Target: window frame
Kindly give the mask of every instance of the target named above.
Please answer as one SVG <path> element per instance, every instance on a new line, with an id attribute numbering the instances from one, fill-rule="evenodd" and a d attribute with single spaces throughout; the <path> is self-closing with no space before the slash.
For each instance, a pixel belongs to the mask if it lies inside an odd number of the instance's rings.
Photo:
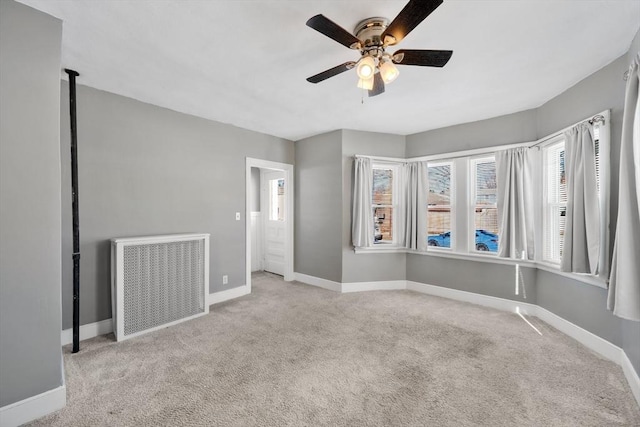
<path id="1" fill-rule="evenodd" d="M 610 112 L 607 110 L 596 115 L 603 117 L 603 121 L 595 123 L 599 128 L 598 149 L 598 156 L 599 172 L 598 179 L 599 183 L 598 194 L 600 217 L 600 239 L 601 243 L 599 263 L 599 271 L 597 275 L 573 273 L 565 273 L 560 271 L 560 261 L 546 260 L 544 252 L 547 245 L 544 232 L 540 233 L 540 237 L 536 239 L 537 247 L 535 261 L 538 266 L 548 271 L 555 272 L 604 288 L 608 287 L 608 280 L 610 264 L 609 259 L 611 234 L 609 229 L 610 225 L 610 199 L 611 195 L 610 182 L 610 172 L 611 168 L 610 159 Z M 544 138 L 533 144 L 539 146 L 541 153 L 539 166 L 541 171 L 541 175 L 538 181 L 542 181 L 542 191 L 538 199 L 541 206 L 540 218 L 538 223 L 546 230 L 546 197 L 548 190 L 546 177 L 547 159 L 545 150 L 554 145 L 565 142 L 564 129 Z"/>
<path id="2" fill-rule="evenodd" d="M 392 204 L 390 205 L 377 204 L 373 203 L 373 192 L 371 202 L 372 212 L 371 211 L 372 217 L 377 207 L 389 207 L 392 211 L 391 225 L 392 235 L 392 240 L 381 240 L 376 243 L 374 237 L 374 249 L 379 248 L 389 249 L 392 248 L 399 248 L 397 232 L 397 216 L 399 200 L 399 196 L 401 189 L 401 173 L 400 175 L 401 164 L 394 162 L 383 162 L 375 161 L 371 163 L 372 177 L 372 186 L 374 170 L 391 170 L 392 174 L 392 183 L 391 187 L 392 197 Z M 374 225 L 374 235 L 375 233 L 375 223 Z"/>
<path id="3" fill-rule="evenodd" d="M 455 252 L 457 236 L 456 217 L 457 212 L 456 205 L 457 196 L 456 187 L 456 163 L 454 159 L 444 159 L 440 160 L 427 162 L 427 192 L 429 189 L 428 169 L 432 167 L 446 166 L 450 166 L 450 180 L 451 182 L 449 191 L 450 195 L 450 201 L 449 205 L 450 211 L 450 246 L 448 247 L 429 246 L 427 242 L 427 252 L 437 252 L 439 251 L 448 253 Z M 426 196 L 427 204 L 425 213 L 427 217 L 425 222 L 428 227 L 429 221 L 428 214 L 429 216 L 428 192 Z M 427 230 L 426 235 L 428 241 L 428 229 Z"/>
<path id="4" fill-rule="evenodd" d="M 494 252 L 488 251 L 480 251 L 476 249 L 476 239 L 475 232 L 476 228 L 475 217 L 475 212 L 478 207 L 477 200 L 477 165 L 480 163 L 488 163 L 487 160 L 490 159 L 496 164 L 496 151 L 481 155 L 469 157 L 469 187 L 468 218 L 468 253 L 483 256 L 492 256 L 497 257 L 498 251 Z M 497 190 L 497 184 L 496 186 L 496 200 L 495 207 L 497 216 Z M 496 181 L 497 179 L 497 171 L 496 173 Z"/>
<path id="5" fill-rule="evenodd" d="M 457 239 L 450 249 L 428 250 L 414 250 L 396 246 L 386 245 L 382 247 L 354 248 L 356 254 L 375 253 L 393 253 L 402 252 L 416 255 L 440 257 L 498 264 L 526 266 L 539 269 L 591 285 L 606 289 L 610 265 L 609 256 L 611 242 L 610 223 L 610 199 L 611 195 L 610 184 L 610 140 L 611 134 L 609 109 L 608 109 L 534 141 L 501 145 L 409 158 L 398 158 L 369 156 L 375 164 L 388 162 L 399 165 L 409 162 L 425 162 L 432 164 L 452 162 L 456 171 L 452 172 L 455 189 L 452 208 L 457 209 L 452 219 L 452 231 L 455 227 L 456 234 L 468 234 L 468 222 L 459 222 L 469 216 L 466 212 L 461 212 L 460 207 L 466 203 L 470 204 L 469 184 L 464 184 L 471 179 L 468 174 L 470 159 L 474 157 L 486 157 L 499 151 L 521 147 L 531 148 L 532 164 L 538 166 L 532 168 L 532 174 L 534 198 L 534 230 L 542 230 L 544 213 L 542 205 L 545 194 L 543 169 L 544 163 L 542 148 L 562 137 L 565 131 L 578 124 L 597 116 L 603 117 L 605 122 L 600 122 L 599 154 L 600 160 L 600 190 L 601 234 L 603 245 L 600 256 L 600 272 L 598 276 L 564 272 L 560 271 L 559 264 L 548 263 L 542 259 L 543 243 L 543 233 L 535 231 L 535 260 L 528 260 L 490 256 L 469 250 L 466 239 Z M 426 216 L 428 207 L 420 212 Z"/>

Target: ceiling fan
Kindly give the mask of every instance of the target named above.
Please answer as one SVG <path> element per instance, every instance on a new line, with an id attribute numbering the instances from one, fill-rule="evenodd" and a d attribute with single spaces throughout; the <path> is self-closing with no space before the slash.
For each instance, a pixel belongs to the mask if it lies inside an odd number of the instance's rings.
<path id="1" fill-rule="evenodd" d="M 388 19 L 380 17 L 374 17 L 363 20 L 354 29 L 353 35 L 321 14 L 313 16 L 305 24 L 348 48 L 360 51 L 361 56 L 358 61 L 350 61 L 324 71 L 306 79 L 312 83 L 317 83 L 349 70 L 355 68 L 359 78 L 358 87 L 368 90 L 369 96 L 377 96 L 385 91 L 385 85 L 395 80 L 400 73 L 394 64 L 438 67 L 442 67 L 449 61 L 453 52 L 449 50 L 416 50 L 402 49 L 390 54 L 385 51 L 388 46 L 396 45 L 439 6 L 443 3 L 443 0 L 410 0 L 394 20 L 390 24 Z"/>

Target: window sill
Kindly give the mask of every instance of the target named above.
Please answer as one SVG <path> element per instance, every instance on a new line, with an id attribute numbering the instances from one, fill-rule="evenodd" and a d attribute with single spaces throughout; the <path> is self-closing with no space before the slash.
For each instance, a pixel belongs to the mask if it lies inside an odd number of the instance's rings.
<path id="1" fill-rule="evenodd" d="M 495 255 L 485 254 L 487 255 L 469 253 L 465 254 L 440 250 L 429 250 L 425 252 L 414 250 L 407 250 L 406 252 L 411 254 L 427 256 L 431 256 L 454 259 L 500 264 L 509 265 L 521 265 L 529 267 L 535 267 L 536 265 L 535 261 L 513 259 L 509 258 L 499 258 Z"/>
<path id="2" fill-rule="evenodd" d="M 356 254 L 361 254 L 368 253 L 366 254 L 377 253 L 403 253 L 407 252 L 406 248 L 390 245 L 392 244 L 378 244 L 372 247 L 357 247 L 353 249 Z"/>
<path id="3" fill-rule="evenodd" d="M 593 276 L 584 274 L 574 273 L 565 272 L 561 271 L 559 265 L 547 262 L 540 261 L 536 263 L 537 268 L 558 275 L 605 289 L 609 288 L 607 279 L 604 279 L 599 276 Z"/>
<path id="4" fill-rule="evenodd" d="M 436 257 L 497 264 L 508 265 L 518 265 L 530 268 L 536 268 L 577 281 L 604 289 L 608 288 L 607 281 L 599 276 L 597 277 L 575 273 L 569 273 L 560 271 L 559 266 L 551 263 L 538 261 L 512 259 L 506 258 L 499 258 L 494 255 L 468 254 L 456 253 L 443 250 L 434 250 L 422 251 L 412 250 L 400 247 L 386 246 L 388 247 L 357 248 L 353 251 L 357 254 L 386 253 L 405 253 L 415 255 Z"/>

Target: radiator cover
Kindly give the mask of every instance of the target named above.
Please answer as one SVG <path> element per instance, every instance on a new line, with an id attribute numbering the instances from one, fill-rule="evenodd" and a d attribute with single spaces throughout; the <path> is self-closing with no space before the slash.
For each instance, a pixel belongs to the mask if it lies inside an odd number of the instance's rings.
<path id="1" fill-rule="evenodd" d="M 113 328 L 116 340 L 120 341 L 191 319 L 208 313 L 209 253 L 209 234 L 181 234 L 112 239 L 111 265 L 112 269 L 112 308 Z"/>

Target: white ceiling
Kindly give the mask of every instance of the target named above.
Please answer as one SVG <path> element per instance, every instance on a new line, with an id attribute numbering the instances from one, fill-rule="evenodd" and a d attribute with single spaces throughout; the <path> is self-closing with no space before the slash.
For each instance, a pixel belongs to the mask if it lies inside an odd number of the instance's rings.
<path id="1" fill-rule="evenodd" d="M 80 72 L 79 83 L 182 112 L 293 140 L 337 129 L 354 129 L 405 135 L 537 107 L 626 52 L 640 24 L 640 0 L 579 0 L 461 1 L 447 0 L 395 48 L 417 49 L 453 49 L 453 57 L 444 68 L 400 66 L 400 77 L 379 97 L 362 99 L 362 91 L 356 88 L 356 73 L 352 70 L 315 85 L 307 82 L 305 78 L 347 61 L 358 59 L 358 54 L 304 25 L 307 19 L 320 12 L 349 31 L 362 19 L 373 16 L 395 17 L 407 1 L 197 0 L 168 1 L 154 0 L 18 0 L 63 20 L 62 65 Z"/>

